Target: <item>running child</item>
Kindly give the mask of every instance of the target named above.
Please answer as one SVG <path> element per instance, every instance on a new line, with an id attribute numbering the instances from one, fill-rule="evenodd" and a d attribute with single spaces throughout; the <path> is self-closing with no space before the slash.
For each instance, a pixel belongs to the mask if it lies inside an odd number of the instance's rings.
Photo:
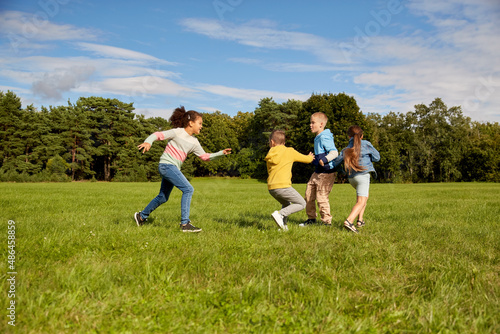
<path id="1" fill-rule="evenodd" d="M 274 130 L 270 136 L 269 143 L 270 149 L 265 159 L 267 165 L 268 175 L 267 183 L 269 192 L 282 206 L 281 210 L 272 212 L 272 216 L 279 228 L 284 230 L 288 230 L 287 223 L 287 219 L 289 215 L 300 211 L 304 209 L 306 205 L 304 198 L 293 188 L 291 180 L 292 176 L 292 167 L 294 162 L 311 163 L 314 156 L 312 152 L 307 155 L 301 154 L 291 147 L 285 147 L 285 132 L 281 130 Z"/>
<path id="2" fill-rule="evenodd" d="M 159 172 L 162 178 L 159 194 L 147 205 L 145 209 L 134 214 L 134 218 L 138 226 L 143 225 L 146 221 L 151 213 L 160 205 L 168 201 L 171 192 L 174 186 L 182 191 L 181 204 L 181 216 L 180 227 L 183 232 L 199 232 L 202 230 L 192 225 L 190 221 L 190 209 L 191 201 L 194 190 L 192 186 L 180 170 L 183 163 L 189 153 L 193 153 L 204 161 L 213 160 L 231 153 L 231 148 L 227 148 L 216 153 L 206 153 L 198 141 L 194 136 L 200 133 L 203 121 L 201 114 L 193 110 L 186 111 L 184 106 L 175 109 L 170 119 L 173 129 L 168 130 L 151 134 L 144 142 L 138 146 L 142 153 L 149 151 L 154 141 L 159 140 L 166 140 L 168 141 L 164 152 L 160 158 L 159 167 Z"/>
<path id="3" fill-rule="evenodd" d="M 314 141 L 314 149 L 315 159 L 313 163 L 316 167 L 307 184 L 305 197 L 306 203 L 306 212 L 308 219 L 299 226 L 305 226 L 316 223 L 317 212 L 316 211 L 316 201 L 318 206 L 321 220 L 324 225 L 331 226 L 332 216 L 330 212 L 329 195 L 332 189 L 335 180 L 334 167 L 332 160 L 338 156 L 338 152 L 335 146 L 333 135 L 329 129 L 325 129 L 328 119 L 326 115 L 320 111 L 311 116 L 310 126 L 311 132 L 316 134 Z"/>
<path id="4" fill-rule="evenodd" d="M 360 227 L 365 226 L 364 215 L 369 195 L 370 177 L 370 172 L 375 172 L 372 162 L 378 162 L 380 159 L 380 154 L 369 141 L 363 139 L 363 131 L 358 125 L 354 125 L 348 128 L 347 133 L 350 139 L 348 145 L 334 161 L 334 165 L 338 166 L 343 160 L 345 169 L 348 174 L 349 183 L 355 188 L 357 197 L 356 202 L 352 209 L 350 214 L 344 222 L 344 226 L 347 230 L 357 233 L 359 232 L 352 222 L 358 217 L 356 226 Z"/>

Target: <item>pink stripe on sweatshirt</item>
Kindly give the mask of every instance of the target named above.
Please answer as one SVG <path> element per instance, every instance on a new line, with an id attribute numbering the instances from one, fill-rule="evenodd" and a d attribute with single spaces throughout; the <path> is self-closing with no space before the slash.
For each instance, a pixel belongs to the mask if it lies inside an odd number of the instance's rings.
<path id="1" fill-rule="evenodd" d="M 165 149 L 165 152 L 172 156 L 174 158 L 178 160 L 183 162 L 187 158 L 187 154 L 186 153 L 182 151 L 177 149 L 170 144 L 168 144 Z"/>
<path id="2" fill-rule="evenodd" d="M 210 159 L 210 153 L 206 153 L 201 155 L 198 157 L 204 161 L 209 161 Z"/>
<path id="3" fill-rule="evenodd" d="M 158 141 L 159 140 L 164 140 L 165 137 L 163 133 L 161 132 L 156 132 L 154 133 L 156 136 Z"/>

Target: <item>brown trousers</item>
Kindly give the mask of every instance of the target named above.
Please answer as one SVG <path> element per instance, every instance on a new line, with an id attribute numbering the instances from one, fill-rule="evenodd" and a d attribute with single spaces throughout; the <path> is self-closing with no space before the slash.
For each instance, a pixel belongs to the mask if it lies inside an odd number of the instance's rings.
<path id="1" fill-rule="evenodd" d="M 314 172 L 307 184 L 305 197 L 306 201 L 306 213 L 309 219 L 316 219 L 317 214 L 316 211 L 316 202 L 317 202 L 322 223 L 331 224 L 332 218 L 330 211 L 329 196 L 335 181 L 336 173 L 318 173 Z"/>

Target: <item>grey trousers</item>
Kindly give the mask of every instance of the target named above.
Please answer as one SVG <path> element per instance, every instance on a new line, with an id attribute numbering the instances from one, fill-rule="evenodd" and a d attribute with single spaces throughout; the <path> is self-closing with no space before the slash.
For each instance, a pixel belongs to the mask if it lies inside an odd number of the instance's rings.
<path id="1" fill-rule="evenodd" d="M 289 215 L 300 211 L 304 209 L 306 205 L 306 200 L 292 187 L 285 188 L 273 189 L 269 190 L 269 192 L 276 200 L 282 204 L 282 208 L 279 212 L 285 217 Z"/>

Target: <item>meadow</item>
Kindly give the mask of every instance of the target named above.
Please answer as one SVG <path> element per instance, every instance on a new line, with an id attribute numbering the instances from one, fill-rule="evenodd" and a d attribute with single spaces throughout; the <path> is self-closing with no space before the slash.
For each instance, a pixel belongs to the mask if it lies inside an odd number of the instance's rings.
<path id="1" fill-rule="evenodd" d="M 392 184 L 372 184 L 366 216 L 366 225 L 357 235 L 343 230 L 341 225 L 354 203 L 355 191 L 347 184 L 335 184 L 330 197 L 334 226 L 298 227 L 306 217 L 304 211 L 290 216 L 288 232 L 279 231 L 270 215 L 280 205 L 268 194 L 266 184 L 253 180 L 217 178 L 192 179 L 195 192 L 192 203 L 191 218 L 194 225 L 204 229 L 201 233 L 183 233 L 179 230 L 180 192 L 174 188 L 170 201 L 156 210 L 147 225 L 138 228 L 133 219 L 134 212 L 142 209 L 158 193 L 159 183 L 110 183 L 92 182 L 54 183 L 0 183 L 2 256 L 0 276 L 2 283 L 0 333 L 393 333 L 500 333 L 500 184 L 488 183 Z M 15 262 L 8 263 L 8 221 L 15 222 Z M 15 327 L 9 325 L 8 308 L 12 299 L 16 302 Z M 15 298 L 9 297 L 9 271 L 15 270 Z M 305 184 L 295 184 L 299 193 L 305 193 Z"/>

